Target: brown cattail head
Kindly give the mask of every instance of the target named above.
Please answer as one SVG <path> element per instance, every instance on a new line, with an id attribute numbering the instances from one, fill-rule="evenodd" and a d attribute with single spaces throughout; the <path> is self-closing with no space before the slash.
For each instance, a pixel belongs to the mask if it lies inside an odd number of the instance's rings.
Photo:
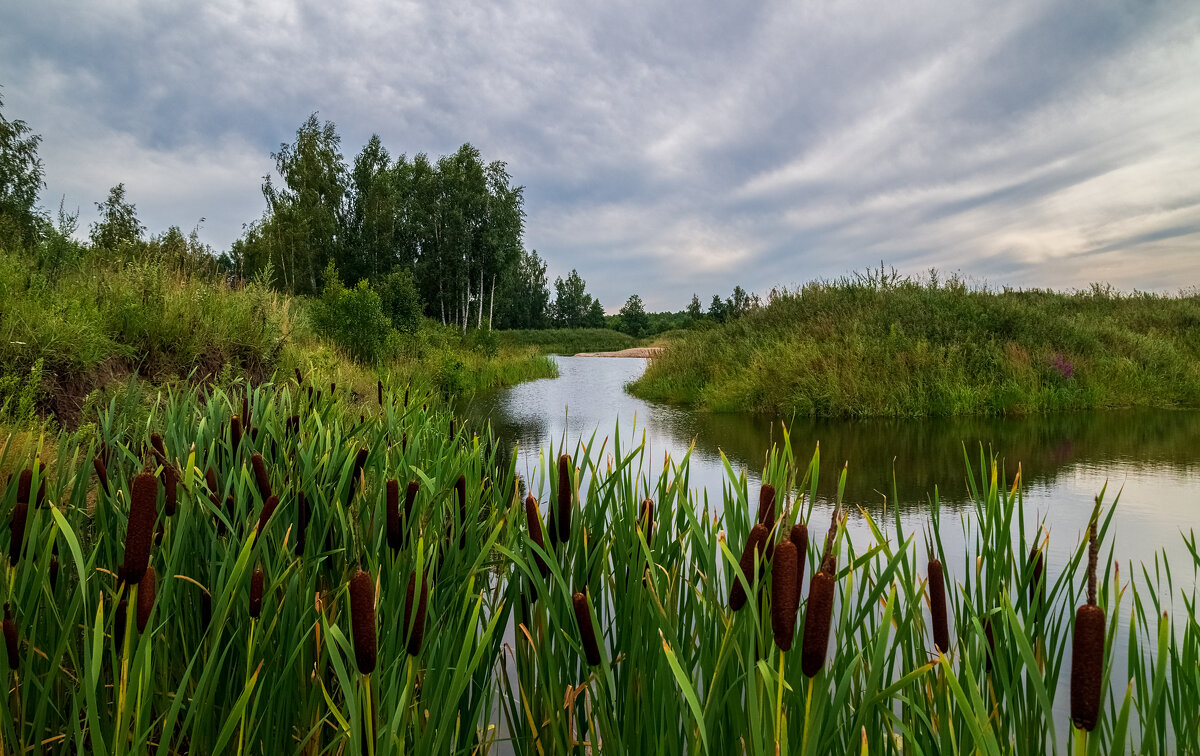
<path id="1" fill-rule="evenodd" d="M 289 434 L 296 434 L 299 432 L 300 418 L 299 414 L 294 414 L 288 417 L 286 424 L 286 429 Z"/>
<path id="2" fill-rule="evenodd" d="M 987 615 L 984 619 L 983 627 L 986 644 L 986 654 L 985 671 L 990 673 L 992 671 L 995 651 L 995 644 L 992 619 L 991 615 Z"/>
<path id="3" fill-rule="evenodd" d="M 298 499 L 296 552 L 300 555 L 304 554 L 306 543 L 306 532 L 311 519 L 311 510 L 305 494 L 302 490 L 298 495 Z"/>
<path id="4" fill-rule="evenodd" d="M 558 476 L 558 508 L 556 520 L 558 531 L 558 540 L 564 544 L 568 542 L 570 534 L 572 513 L 571 508 L 572 500 L 571 459 L 568 455 L 564 454 L 559 457 Z"/>
<path id="5" fill-rule="evenodd" d="M 206 590 L 201 590 L 200 601 L 200 607 L 202 627 L 207 629 L 211 623 L 212 615 L 212 601 L 211 594 Z"/>
<path id="6" fill-rule="evenodd" d="M 537 501 L 530 493 L 525 500 L 525 509 L 530 540 L 544 551 L 545 545 L 542 528 L 542 524 Z M 549 568 L 542 555 L 535 551 L 533 553 L 535 564 L 540 574 L 544 579 L 549 573 Z"/>
<path id="7" fill-rule="evenodd" d="M 107 469 L 107 465 L 101 456 L 96 456 L 93 460 L 93 464 L 98 480 L 105 495 L 109 495 L 110 492 Z"/>
<path id="8" fill-rule="evenodd" d="M 801 596 L 802 584 L 802 580 L 805 570 L 807 554 L 808 538 L 808 530 L 805 524 L 800 523 L 792 527 L 789 536 L 789 541 L 796 546 L 798 554 L 798 562 L 796 588 L 796 599 L 798 607 Z"/>
<path id="9" fill-rule="evenodd" d="M 460 549 L 465 548 L 467 536 L 467 511 L 466 488 L 466 481 L 464 475 L 460 475 L 455 484 L 455 487 L 459 511 L 460 541 L 459 545 Z"/>
<path id="10" fill-rule="evenodd" d="M 1074 726 L 1090 732 L 1097 724 L 1103 689 L 1103 671 L 1105 651 L 1105 632 L 1106 616 L 1104 610 L 1094 604 L 1086 604 L 1078 608 L 1075 620 L 1071 677 L 1071 718 Z"/>
<path id="11" fill-rule="evenodd" d="M 378 380 L 377 385 L 377 392 L 378 404 L 383 407 L 383 385 L 382 380 Z"/>
<path id="12" fill-rule="evenodd" d="M 264 586 L 264 573 L 261 566 L 256 566 L 252 575 L 249 596 L 249 616 L 253 619 L 258 619 L 261 614 Z"/>
<path id="13" fill-rule="evenodd" d="M 314 396 L 314 390 L 312 385 L 307 386 L 307 396 L 310 404 L 314 403 L 313 402 Z"/>
<path id="14" fill-rule="evenodd" d="M 266 526 L 272 515 L 278 505 L 278 497 L 272 495 L 265 501 L 261 511 L 256 530 L 260 534 Z"/>
<path id="15" fill-rule="evenodd" d="M 772 571 L 772 627 L 776 645 L 783 651 L 789 651 L 793 644 L 798 605 L 797 601 L 799 576 L 799 560 L 797 548 L 789 539 L 780 543 L 775 550 Z"/>
<path id="16" fill-rule="evenodd" d="M 151 435 L 151 446 L 155 457 L 161 464 L 165 464 L 166 456 L 165 446 L 161 434 L 157 432 L 153 432 Z"/>
<path id="17" fill-rule="evenodd" d="M 22 553 L 29 505 L 25 502 L 19 501 L 14 505 L 10 527 L 9 561 L 11 566 L 16 566 Z"/>
<path id="18" fill-rule="evenodd" d="M 357 486 L 368 456 L 368 450 L 365 448 L 359 448 L 352 466 L 352 473 L 349 485 L 347 500 L 346 504 L 349 505 L 355 494 Z"/>
<path id="19" fill-rule="evenodd" d="M 157 546 L 161 544 L 165 534 L 164 518 L 158 518 L 157 521 L 154 539 L 154 545 Z"/>
<path id="20" fill-rule="evenodd" d="M 298 386 L 302 384 L 303 380 L 302 375 L 300 370 L 298 367 L 294 368 L 295 379 Z"/>
<path id="21" fill-rule="evenodd" d="M 164 465 L 162 480 L 165 494 L 164 501 L 164 511 L 167 516 L 172 516 L 176 514 L 178 503 L 178 489 L 179 475 L 178 470 L 169 462 Z"/>
<path id="22" fill-rule="evenodd" d="M 769 484 L 763 484 L 760 491 L 760 499 L 757 517 L 757 522 L 766 526 L 769 531 L 774 527 L 776 516 L 775 488 Z"/>
<path id="23" fill-rule="evenodd" d="M 236 516 L 236 503 L 232 494 L 231 493 L 226 495 L 225 502 L 225 507 L 226 515 L 230 522 L 233 523 Z"/>
<path id="24" fill-rule="evenodd" d="M 769 532 L 763 524 L 756 524 L 751 530 L 739 562 L 741 572 L 746 576 L 746 581 L 752 583 L 754 576 L 755 561 L 765 552 L 765 545 Z M 747 596 L 742 581 L 735 575 L 732 581 L 730 597 L 730 608 L 734 611 L 738 611 L 745 606 Z"/>
<path id="25" fill-rule="evenodd" d="M 206 484 L 209 490 L 209 497 L 211 502 L 216 506 L 220 506 L 219 491 L 219 486 L 215 472 L 211 466 L 206 469 L 205 476 Z"/>
<path id="26" fill-rule="evenodd" d="M 233 415 L 230 421 L 230 433 L 231 455 L 235 460 L 237 457 L 238 449 L 240 445 L 242 437 L 242 419 L 237 415 Z"/>
<path id="27" fill-rule="evenodd" d="M 267 470 L 262 456 L 259 452 L 254 452 L 251 457 L 251 462 L 258 490 L 263 501 L 267 501 L 272 495 L 272 490 Z"/>
<path id="28" fill-rule="evenodd" d="M 60 567 L 59 568 L 57 541 L 52 544 L 52 555 L 49 568 L 49 578 L 52 594 L 57 586 Z"/>
<path id="29" fill-rule="evenodd" d="M 252 421 L 250 403 L 250 390 L 247 386 L 247 392 L 243 395 L 242 408 L 242 420 L 246 427 L 252 427 Z"/>
<path id="30" fill-rule="evenodd" d="M 152 566 L 148 567 L 142 580 L 138 585 L 138 596 L 136 618 L 138 633 L 144 633 L 154 605 L 156 594 L 156 573 Z"/>
<path id="31" fill-rule="evenodd" d="M 831 626 L 834 598 L 835 580 L 833 575 L 822 571 L 814 575 L 811 581 L 802 642 L 802 673 L 811 678 L 818 674 L 824 666 Z"/>
<path id="32" fill-rule="evenodd" d="M 374 597 L 374 583 L 370 574 L 360 569 L 352 577 L 349 586 L 351 606 L 352 634 L 357 665 L 361 674 L 368 675 L 374 671 L 377 662 L 376 629 Z"/>
<path id="33" fill-rule="evenodd" d="M 33 470 L 28 468 L 21 471 L 18 481 L 17 502 L 31 503 Z M 37 462 L 39 482 L 39 486 L 36 498 L 36 505 L 40 506 L 44 503 L 46 492 L 46 468 L 43 462 Z"/>
<path id="34" fill-rule="evenodd" d="M 935 647 L 943 654 L 949 653 L 950 645 L 944 571 L 941 562 L 935 558 L 928 561 L 928 583 L 930 594 L 932 628 Z"/>
<path id="35" fill-rule="evenodd" d="M 415 657 L 419 655 L 423 641 L 426 619 L 428 592 L 428 574 L 423 574 L 419 597 L 414 603 L 414 595 L 416 591 L 416 571 L 410 573 L 410 578 L 407 586 L 403 618 L 404 624 L 402 630 L 407 635 L 406 649 L 408 654 Z"/>
<path id="36" fill-rule="evenodd" d="M 331 395 L 335 395 L 337 390 L 337 386 L 336 382 L 332 382 L 331 381 L 330 386 Z"/>
<path id="37" fill-rule="evenodd" d="M 156 506 L 158 484 L 156 479 L 151 473 L 142 472 L 135 477 L 132 484 L 131 503 L 126 533 L 123 570 L 124 580 L 130 584 L 136 584 L 140 582 L 147 569 L 157 516 Z"/>
<path id="38" fill-rule="evenodd" d="M 654 502 L 650 499 L 645 499 L 641 505 L 638 523 L 642 530 L 648 546 L 652 546 L 654 526 Z"/>
<path id="39" fill-rule="evenodd" d="M 10 605 L 6 602 L 4 607 L 3 630 L 9 666 L 14 671 L 19 668 L 20 654 L 18 632 L 16 624 L 10 609 Z"/>
<path id="40" fill-rule="evenodd" d="M 591 613 L 587 599 L 584 593 L 578 592 L 573 595 L 573 607 L 578 628 L 587 663 L 590 666 L 597 666 L 602 661 L 594 629 L 592 623 Z"/>
<path id="41" fill-rule="evenodd" d="M 386 482 L 386 536 L 389 547 L 395 552 L 402 547 L 402 534 L 400 521 L 398 480 L 391 479 Z"/>
<path id="42" fill-rule="evenodd" d="M 1038 632 L 1038 627 L 1045 609 L 1046 597 L 1045 572 L 1045 561 L 1043 552 L 1035 545 L 1031 550 L 1029 559 L 1030 565 L 1030 581 L 1028 587 L 1030 610 L 1033 621 L 1033 633 L 1035 637 Z"/>

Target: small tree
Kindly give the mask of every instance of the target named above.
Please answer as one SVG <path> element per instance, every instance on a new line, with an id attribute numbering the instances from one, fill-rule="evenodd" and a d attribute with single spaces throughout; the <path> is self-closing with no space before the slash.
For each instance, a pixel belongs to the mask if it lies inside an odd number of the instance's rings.
<path id="1" fill-rule="evenodd" d="M 635 294 L 630 296 L 620 311 L 621 320 L 624 331 L 632 336 L 640 338 L 646 334 L 649 324 L 648 318 L 641 299 L 639 295 Z"/>
<path id="2" fill-rule="evenodd" d="M 713 320 L 720 323 L 725 321 L 726 315 L 726 311 L 725 304 L 719 296 L 714 294 L 708 312 L 708 316 Z"/>
<path id="3" fill-rule="evenodd" d="M 703 316 L 702 306 L 697 294 L 693 294 L 691 301 L 687 307 L 686 312 L 688 319 L 694 322 L 700 320 Z"/>
<path id="4" fill-rule="evenodd" d="M 391 272 L 384 276 L 376 288 L 381 301 L 382 311 L 396 330 L 408 333 L 416 333 L 420 326 L 423 308 L 415 280 L 410 271 L 395 267 Z"/>
<path id="5" fill-rule="evenodd" d="M 379 295 L 371 289 L 365 280 L 350 288 L 343 286 L 336 272 L 333 261 L 329 261 L 324 274 L 325 284 L 321 298 L 312 305 L 312 320 L 317 331 L 344 349 L 356 360 L 366 363 L 373 363 L 382 358 L 389 330 L 389 322 L 383 311 Z"/>
<path id="6" fill-rule="evenodd" d="M 127 201 L 124 184 L 120 183 L 110 189 L 107 201 L 95 203 L 101 219 L 90 226 L 90 240 L 94 247 L 116 251 L 129 244 L 139 242 L 146 229 L 137 218 L 135 205 Z"/>

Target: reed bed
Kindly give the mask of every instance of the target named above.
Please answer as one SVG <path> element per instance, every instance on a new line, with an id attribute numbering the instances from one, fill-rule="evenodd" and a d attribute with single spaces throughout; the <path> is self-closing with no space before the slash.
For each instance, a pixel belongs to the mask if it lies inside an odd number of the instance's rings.
<path id="1" fill-rule="evenodd" d="M 288 380 L 204 395 L 165 396 L 132 436 L 101 413 L 93 432 L 56 436 L 54 464 L 41 466 L 37 449 L 0 466 L 21 471 L 3 490 L 0 513 L 12 525 L 3 595 L 8 695 L 0 698 L 0 745 L 5 753 L 537 754 L 1118 753 L 1200 753 L 1200 637 L 1194 588 L 1200 560 L 1194 533 L 1186 538 L 1194 563 L 1169 565 L 1153 554 L 1127 554 L 1109 526 L 1115 502 L 1099 491 L 1095 516 L 1070 535 L 1073 556 L 1063 564 L 1048 564 L 1042 523 L 1026 521 L 1020 487 L 989 457 L 963 460 L 972 511 L 945 524 L 934 491 L 925 532 L 907 532 L 899 516 L 818 506 L 819 453 L 797 459 L 786 436 L 764 461 L 761 487 L 730 466 L 722 491 L 692 491 L 686 455 L 651 475 L 643 446 L 623 446 L 621 434 L 542 451 L 539 467 L 524 481 L 488 430 L 456 425 L 436 397 L 382 384 L 370 415 L 331 385 L 315 392 L 302 374 Z M 964 554 L 947 554 L 941 535 L 961 527 Z M 1061 692 L 1080 670 L 1080 709 Z M 848 537 L 850 517 L 871 537 Z"/>

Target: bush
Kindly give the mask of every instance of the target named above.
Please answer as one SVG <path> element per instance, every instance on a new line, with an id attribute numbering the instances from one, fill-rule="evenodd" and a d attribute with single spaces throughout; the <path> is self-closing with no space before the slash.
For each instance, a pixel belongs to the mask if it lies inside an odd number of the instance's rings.
<path id="1" fill-rule="evenodd" d="M 326 269 L 324 290 L 320 300 L 312 307 L 312 320 L 317 331 L 334 342 L 357 361 L 368 363 L 380 362 L 384 354 L 390 327 L 389 319 L 384 313 L 380 296 L 372 290 L 366 281 L 361 281 L 352 288 L 345 287 L 340 281 L 332 264 Z"/>
<path id="2" fill-rule="evenodd" d="M 401 332 L 412 334 L 417 333 L 421 322 L 423 307 L 415 281 L 411 272 L 397 268 L 381 279 L 376 288 L 380 298 L 383 312 L 390 322 L 392 327 Z"/>

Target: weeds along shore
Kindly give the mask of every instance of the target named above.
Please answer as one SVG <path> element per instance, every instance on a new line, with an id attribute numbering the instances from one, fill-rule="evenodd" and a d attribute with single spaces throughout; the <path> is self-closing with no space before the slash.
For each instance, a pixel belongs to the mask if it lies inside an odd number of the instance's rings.
<path id="1" fill-rule="evenodd" d="M 819 455 L 796 457 L 786 439 L 766 457 L 761 491 L 730 468 L 724 491 L 689 492 L 687 457 L 649 478 L 642 450 L 611 441 L 543 450 L 539 469 L 525 482 L 489 431 L 460 424 L 425 392 L 386 383 L 375 387 L 366 411 L 341 387 L 301 374 L 256 385 L 171 394 L 153 405 L 141 425 L 115 424 L 108 408 L 86 430 L 45 435 L 40 443 L 4 445 L 0 466 L 15 473 L 2 490 L 0 521 L 11 526 L 3 591 L 6 695 L 0 698 L 0 738 L 5 752 L 206 753 L 526 754 L 1151 753 L 1198 753 L 1200 628 L 1186 577 L 1200 569 L 1194 534 L 1187 537 L 1194 563 L 1170 565 L 1175 580 L 1153 553 L 1128 553 L 1110 525 L 1115 500 L 1101 490 L 1091 518 L 1068 535 L 1026 519 L 1020 491 L 987 456 L 968 464 L 971 515 L 944 523 L 935 504 L 926 530 L 914 532 L 861 511 L 816 509 Z M 1067 563 L 1047 562 L 1047 538 L 1072 540 Z M 947 554 L 941 533 L 962 527 L 967 555 Z M 1189 608 L 1182 623 L 1170 619 L 1178 601 Z M 872 537 L 848 538 L 851 519 Z"/>

